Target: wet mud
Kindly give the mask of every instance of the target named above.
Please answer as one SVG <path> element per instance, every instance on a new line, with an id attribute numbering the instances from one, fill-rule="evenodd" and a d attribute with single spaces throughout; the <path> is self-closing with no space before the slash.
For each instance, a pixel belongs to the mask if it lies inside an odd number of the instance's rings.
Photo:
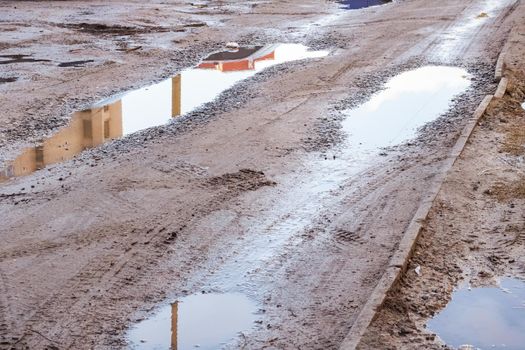
<path id="1" fill-rule="evenodd" d="M 17 81 L 19 79 L 16 77 L 0 77 L 0 84 L 9 83 Z"/>
<path id="2" fill-rule="evenodd" d="M 95 35 L 110 35 L 127 36 L 147 33 L 158 32 L 165 32 L 171 30 L 168 28 L 154 26 L 140 27 L 125 26 L 119 25 L 109 25 L 101 23 L 86 23 L 81 23 L 62 24 L 58 26 L 77 31 L 84 33 Z"/>

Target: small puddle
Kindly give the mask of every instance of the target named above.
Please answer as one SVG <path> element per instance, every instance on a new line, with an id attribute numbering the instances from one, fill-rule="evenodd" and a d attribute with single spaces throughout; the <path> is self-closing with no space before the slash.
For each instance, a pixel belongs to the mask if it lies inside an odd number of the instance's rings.
<path id="1" fill-rule="evenodd" d="M 156 84 L 126 93 L 98 103 L 89 109 L 74 113 L 68 126 L 61 129 L 54 135 L 44 140 L 34 147 L 25 149 L 17 158 L 9 162 L 6 168 L 0 171 L 0 181 L 13 177 L 27 175 L 46 166 L 70 159 L 84 150 L 144 129 L 165 124 L 176 117 L 187 113 L 206 103 L 213 101 L 217 96 L 237 83 L 251 77 L 269 67 L 288 62 L 327 56 L 329 51 L 309 51 L 308 47 L 298 44 L 277 44 L 265 46 L 245 47 L 212 54 L 203 60 L 196 68 L 184 70 L 180 74 Z M 74 66 L 81 61 L 68 63 Z"/>
<path id="2" fill-rule="evenodd" d="M 392 0 L 338 0 L 337 2 L 342 5 L 342 9 L 353 10 L 358 9 L 375 6 L 382 5 L 392 2 Z"/>
<path id="3" fill-rule="evenodd" d="M 457 348 L 466 344 L 470 345 L 475 349 L 490 349 L 523 350 L 525 346 L 525 282 L 515 279 L 503 278 L 500 283 L 500 287 L 491 287 L 475 288 L 470 290 L 466 287 L 461 288 L 454 292 L 452 299 L 445 309 L 427 323 L 427 327 L 434 332 L 448 345 Z"/>
<path id="4" fill-rule="evenodd" d="M 235 293 L 227 294 L 198 294 L 189 296 L 162 308 L 152 317 L 138 323 L 129 330 L 127 336 L 131 349 L 169 349 L 173 350 L 192 349 L 217 349 L 234 339 L 241 332 L 251 330 L 257 318 L 256 312 L 258 307 L 244 295 Z"/>
<path id="5" fill-rule="evenodd" d="M 0 84 L 8 83 L 17 81 L 18 79 L 18 77 L 8 77 L 6 78 L 0 77 Z"/>

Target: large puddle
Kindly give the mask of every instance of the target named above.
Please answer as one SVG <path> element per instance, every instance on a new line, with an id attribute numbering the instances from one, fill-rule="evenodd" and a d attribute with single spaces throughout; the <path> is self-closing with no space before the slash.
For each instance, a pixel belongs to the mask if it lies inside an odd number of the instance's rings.
<path id="1" fill-rule="evenodd" d="M 96 104 L 92 108 L 74 113 L 68 126 L 61 129 L 57 133 L 34 146 L 26 149 L 15 159 L 7 164 L 6 168 L 0 171 L 0 181 L 13 177 L 26 175 L 50 165 L 70 159 L 87 148 L 92 148 L 114 139 L 151 127 L 168 123 L 171 119 L 189 112 L 206 103 L 212 101 L 221 93 L 241 81 L 248 78 L 269 67 L 287 62 L 327 56 L 328 51 L 309 51 L 307 47 L 297 44 L 277 44 L 257 47 L 246 47 L 215 53 L 203 60 L 196 68 L 185 70 L 176 76 L 156 84 L 133 91 Z"/>
<path id="2" fill-rule="evenodd" d="M 392 0 L 337 0 L 337 2 L 341 4 L 343 9 L 353 10 L 358 9 L 375 6 L 382 5 L 392 2 Z"/>
<path id="3" fill-rule="evenodd" d="M 448 345 L 457 348 L 466 344 L 470 345 L 475 349 L 492 349 L 521 350 L 525 349 L 525 282 L 515 279 L 505 278 L 500 281 L 500 287 L 487 287 L 470 289 L 466 287 L 461 288 L 454 292 L 452 299 L 446 308 L 433 319 L 429 321 L 427 327 L 434 332 Z"/>
<path id="4" fill-rule="evenodd" d="M 249 330 L 253 327 L 257 318 L 256 314 L 257 308 L 253 302 L 242 294 L 233 293 L 229 294 L 201 294 L 189 296 L 160 309 L 154 316 L 139 323 L 128 331 L 127 338 L 132 349 L 169 349 L 173 350 L 196 349 L 218 349 L 235 338 L 241 332 Z"/>
<path id="5" fill-rule="evenodd" d="M 385 147 L 393 146 L 401 143 L 416 136 L 418 128 L 434 120 L 447 110 L 453 97 L 464 91 L 471 84 L 468 73 L 463 69 L 443 66 L 428 66 L 403 73 L 391 79 L 386 85 L 384 90 L 374 96 L 370 100 L 354 110 L 349 111 L 348 117 L 343 124 L 343 128 L 349 135 L 350 148 L 354 154 L 356 150 L 367 153 Z"/>

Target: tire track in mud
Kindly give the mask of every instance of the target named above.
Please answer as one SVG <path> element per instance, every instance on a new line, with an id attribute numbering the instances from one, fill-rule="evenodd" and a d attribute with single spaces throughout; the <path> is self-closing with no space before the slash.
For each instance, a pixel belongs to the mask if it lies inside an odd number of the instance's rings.
<path id="1" fill-rule="evenodd" d="M 435 57 L 444 62 L 452 62 L 466 56 L 466 53 L 472 52 L 474 47 L 481 44 L 479 38 L 483 38 L 479 35 L 488 29 L 492 32 L 497 32 L 504 20 L 511 14 L 518 4 L 518 1 L 506 0 L 508 4 L 500 4 L 497 8 L 488 10 L 482 6 L 480 11 L 496 11 L 496 15 L 485 20 L 475 17 L 481 14 L 475 10 L 480 4 L 476 2 L 472 1 L 464 7 L 462 11 L 457 13 L 456 20 L 448 23 L 423 51 L 428 57 Z M 468 37 L 461 40 L 456 40 L 450 36 L 454 29 L 460 22 L 465 28 L 463 30 L 468 30 Z M 465 20 L 476 21 L 484 21 L 473 25 L 477 28 L 471 30 L 465 27 Z M 450 50 L 447 46 L 451 41 L 455 41 L 454 50 Z M 459 32 L 455 34 L 461 36 L 467 34 Z M 494 6 L 486 2 L 484 6 Z M 492 45 L 492 43 L 487 41 L 486 46 Z M 444 53 L 448 56 L 443 56 L 443 51 L 452 51 Z M 490 51 L 485 47 L 484 53 Z"/>
<path id="2" fill-rule="evenodd" d="M 115 208 L 118 207 L 120 212 L 125 210 L 128 213 L 135 213 L 141 209 L 127 200 L 123 198 L 117 193 L 115 194 L 108 191 L 107 195 L 97 200 L 95 207 L 87 198 L 83 198 L 77 211 L 82 213 L 82 215 L 74 215 L 74 218 L 68 221 L 64 228 L 71 232 L 76 232 L 74 235 L 68 234 L 67 239 L 62 236 L 34 243 L 24 241 L 19 247 L 10 247 L 8 252 L 0 252 L 0 262 L 10 259 L 14 259 L 35 254 L 39 252 L 45 252 L 49 253 L 71 245 L 76 245 L 79 249 L 98 239 L 101 239 L 109 235 L 103 230 L 94 233 L 84 228 L 91 227 L 97 223 L 109 219 L 115 212 Z M 16 226 L 20 228 L 25 223 L 22 219 L 20 223 L 11 223 L 10 226 Z M 32 225 L 30 222 L 26 225 Z M 49 206 L 49 203 L 44 204 Z"/>
<path id="3" fill-rule="evenodd" d="M 61 324 L 56 324 L 54 315 L 66 313 L 73 315 L 77 312 L 80 316 L 88 309 L 92 301 L 99 294 L 112 287 L 119 288 L 129 285 L 131 280 L 130 276 L 122 273 L 137 254 L 138 247 L 143 247 L 148 241 L 155 241 L 164 230 L 156 229 L 143 230 L 142 241 L 132 241 L 128 247 L 121 247 L 122 250 L 112 249 L 114 253 L 102 255 L 90 260 L 72 277 L 53 294 L 47 297 L 45 301 L 39 304 L 29 316 L 23 327 L 26 331 L 20 340 L 25 341 L 31 334 L 31 330 L 37 330 L 51 339 L 55 336 L 60 339 L 68 339 L 70 335 L 65 336 L 61 334 L 68 326 Z M 134 269 L 133 273 L 135 277 L 141 274 L 140 270 Z M 78 296 L 77 294 L 83 291 L 84 295 Z M 65 348 L 72 348 L 70 344 Z M 128 234 L 136 230 L 130 230 Z M 108 231 L 109 237 L 112 231 Z M 135 244 L 137 248 L 133 249 Z"/>
<path id="4" fill-rule="evenodd" d="M 215 210 L 231 199 L 246 191 L 252 191 L 264 186 L 272 186 L 273 182 L 269 180 L 260 172 L 249 170 L 242 170 L 237 173 L 205 178 L 198 186 L 206 189 L 213 188 L 219 193 L 209 199 L 208 203 L 188 207 L 185 212 L 177 215 L 192 218 L 182 227 L 177 226 L 177 218 L 171 220 L 169 214 L 159 215 L 144 222 L 134 224 L 130 222 L 100 230 L 93 236 L 89 230 L 78 237 L 85 240 L 86 249 L 94 242 L 98 242 L 111 237 L 114 232 L 126 231 L 125 236 L 129 236 L 131 242 L 117 248 L 111 243 L 110 253 L 104 253 L 92 258 L 78 270 L 78 272 L 36 306 L 25 308 L 23 325 L 19 327 L 20 338 L 17 343 L 32 346 L 57 345 L 47 339 L 71 340 L 59 345 L 69 348 L 81 345 L 81 335 L 70 333 L 67 318 L 58 323 L 59 315 L 66 315 L 80 321 L 93 303 L 103 303 L 97 310 L 108 310 L 109 313 L 98 314 L 91 321 L 96 320 L 96 324 L 87 324 L 85 331 L 101 331 L 101 322 L 115 322 L 110 312 L 116 301 L 110 295 L 120 295 L 123 290 L 140 281 L 148 278 L 148 274 L 170 250 L 166 249 L 177 240 L 177 236 L 186 232 L 185 228 L 200 217 Z M 78 246 L 80 242 L 67 240 L 63 245 Z M 38 247 L 32 247 L 36 252 Z M 72 329 L 78 329 L 76 325 Z M 148 249 L 143 250 L 147 245 Z"/>
<path id="5" fill-rule="evenodd" d="M 0 349 L 6 349 L 10 348 L 11 342 L 17 340 L 12 337 L 9 340 L 8 335 L 11 334 L 11 330 L 13 326 L 6 316 L 12 314 L 12 312 L 9 307 L 10 305 L 8 289 L 8 279 L 4 272 L 0 266 Z"/>
<path id="6" fill-rule="evenodd" d="M 418 168 L 417 158 L 393 171 L 379 167 L 367 170 L 356 175 L 354 179 L 344 184 L 333 196 L 340 198 L 337 205 L 330 205 L 331 210 L 319 212 L 310 226 L 290 239 L 281 253 L 275 257 L 263 267 L 258 268 L 255 277 L 248 277 L 255 285 L 255 289 L 267 290 L 267 294 L 272 295 L 272 302 L 266 303 L 265 308 L 270 316 L 268 324 L 272 325 L 279 324 L 278 320 L 285 318 L 294 326 L 287 326 L 286 330 L 287 338 L 272 342 L 272 346 L 285 347 L 295 334 L 301 339 L 310 339 L 306 342 L 293 344 L 310 348 L 337 348 L 352 323 L 361 302 L 367 298 L 366 291 L 373 289 L 376 280 L 373 276 L 379 276 L 389 261 L 390 254 L 383 254 L 383 263 L 369 267 L 366 271 L 360 271 L 355 275 L 351 272 L 356 270 L 356 262 L 369 260 L 374 247 L 384 244 L 391 245 L 393 251 L 395 247 L 396 232 L 403 232 L 404 225 L 393 229 L 386 223 L 380 223 L 380 217 L 395 214 L 399 206 L 395 203 L 388 203 L 388 198 L 393 196 L 397 197 L 399 190 L 394 183 L 402 183 L 412 193 L 407 174 L 413 175 Z M 300 299 L 309 299 L 303 302 L 289 301 L 289 310 L 275 309 L 275 304 L 287 299 L 287 290 L 302 290 Z M 262 339 L 272 339 L 272 332 L 264 330 L 257 332 L 249 346 L 261 346 Z M 374 237 L 386 237 L 380 231 L 389 233 L 390 242 L 375 241 Z M 303 257 L 290 257 L 295 251 L 300 251 Z M 371 178 L 366 184 L 359 183 L 361 178 Z M 430 175 L 435 164 L 429 164 L 427 171 Z M 309 271 L 307 278 L 299 270 Z M 370 203 L 376 203 L 375 208 L 369 208 Z M 351 238 L 341 240 L 341 234 Z M 418 200 L 412 205 L 415 212 Z M 318 256 L 325 256 L 324 260 L 320 261 Z M 287 281 L 275 285 L 276 281 Z M 341 208 L 335 212 L 332 208 Z M 284 312 L 287 316 L 278 316 Z"/>

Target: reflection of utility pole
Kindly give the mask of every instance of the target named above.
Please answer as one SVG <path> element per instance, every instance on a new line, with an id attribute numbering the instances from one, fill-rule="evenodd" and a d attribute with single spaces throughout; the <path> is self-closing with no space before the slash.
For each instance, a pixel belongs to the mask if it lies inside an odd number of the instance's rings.
<path id="1" fill-rule="evenodd" d="M 177 337 L 178 314 L 178 302 L 173 302 L 175 303 L 171 304 L 172 308 L 172 312 L 171 317 L 172 315 L 171 330 L 171 350 L 177 350 L 178 346 Z"/>
<path id="2" fill-rule="evenodd" d="M 181 112 L 181 76 L 180 74 L 172 78 L 172 117 L 180 116 Z"/>

